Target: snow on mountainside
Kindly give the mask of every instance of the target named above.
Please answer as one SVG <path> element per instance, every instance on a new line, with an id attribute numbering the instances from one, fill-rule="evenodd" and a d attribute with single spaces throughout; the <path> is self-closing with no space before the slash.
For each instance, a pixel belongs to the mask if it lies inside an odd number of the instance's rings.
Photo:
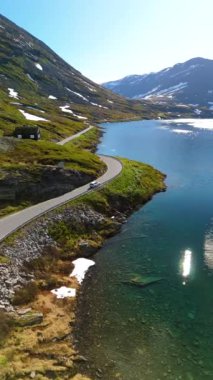
<path id="1" fill-rule="evenodd" d="M 51 136 L 60 137 L 68 134 L 70 129 L 74 123 L 78 123 L 81 129 L 80 123 L 84 120 L 97 121 L 108 119 L 114 120 L 119 119 L 136 117 L 142 113 L 143 109 L 138 107 L 138 102 L 130 101 L 107 90 L 85 77 L 78 71 L 67 63 L 46 45 L 42 42 L 0 14 L 0 43 L 1 47 L 0 58 L 0 92 L 1 106 L 0 127 L 0 136 L 3 134 L 11 133 L 15 126 L 26 123 L 26 114 L 28 114 L 27 120 L 45 122 L 45 127 L 43 123 L 46 135 L 51 129 Z M 45 117 L 41 118 L 39 112 L 43 112 Z M 31 106 L 30 115 L 27 110 Z M 19 111 L 20 107 L 23 112 Z"/>
<path id="2" fill-rule="evenodd" d="M 157 91 L 162 98 L 166 87 L 170 98 L 181 87 L 182 91 L 186 89 L 189 79 L 178 78 L 178 82 L 167 83 L 163 89 L 159 82 L 149 80 L 156 74 L 130 76 L 120 81 L 121 87 L 126 81 L 128 89 L 140 85 L 141 81 L 151 84 L 143 89 L 139 88 L 136 95 L 134 91 L 129 97 L 134 97 L 141 94 L 142 100 L 124 98 L 93 82 L 67 63 L 45 44 L 0 14 L 0 42 L 1 48 L 0 57 L 0 136 L 7 136 L 12 134 L 15 127 L 27 124 L 32 125 L 38 125 L 41 129 L 42 136 L 50 140 L 58 140 L 84 128 L 84 124 L 94 122 L 144 118 L 149 119 L 178 117 L 179 114 L 188 118 L 194 115 L 195 106 L 189 106 L 184 109 L 181 104 L 176 105 L 170 100 L 166 103 L 153 104 L 149 97 Z M 209 114 L 204 114 L 202 109 L 201 117 L 209 117 Z M 160 73 L 165 76 L 168 72 L 164 70 Z M 212 101 L 213 95 L 213 89 L 212 94 L 207 101 Z M 208 112 L 212 114 L 212 110 L 209 105 Z M 116 83 L 114 90 L 118 88 Z"/>
<path id="3" fill-rule="evenodd" d="M 131 75 L 117 81 L 109 82 L 103 84 L 103 87 L 110 89 L 114 92 L 129 98 L 138 99 L 152 99 L 156 101 L 161 101 L 161 99 L 167 97 L 177 103 L 190 104 L 195 104 L 203 106 L 208 106 L 208 102 L 213 101 L 213 60 L 201 58 L 195 58 L 185 62 L 177 64 L 173 67 L 169 67 L 156 73 L 152 73 L 143 75 Z"/>

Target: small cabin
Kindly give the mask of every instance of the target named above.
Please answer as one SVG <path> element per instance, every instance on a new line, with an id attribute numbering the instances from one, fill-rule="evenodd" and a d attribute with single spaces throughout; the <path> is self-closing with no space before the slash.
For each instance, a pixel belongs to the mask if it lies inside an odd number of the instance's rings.
<path id="1" fill-rule="evenodd" d="M 15 128 L 14 133 L 13 131 L 13 136 L 20 139 L 28 139 L 39 140 L 41 137 L 41 135 L 39 127 L 35 126 L 22 126 L 24 127 L 19 127 Z"/>

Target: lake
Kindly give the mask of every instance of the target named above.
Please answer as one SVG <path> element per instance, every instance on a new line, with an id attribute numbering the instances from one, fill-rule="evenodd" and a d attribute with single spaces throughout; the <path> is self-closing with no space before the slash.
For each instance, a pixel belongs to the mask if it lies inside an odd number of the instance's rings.
<path id="1" fill-rule="evenodd" d="M 157 195 L 141 209 L 133 214 L 123 226 L 121 232 L 109 240 L 95 256 L 96 264 L 91 271 L 83 286 L 83 294 L 80 298 L 78 312 L 81 316 L 77 329 L 81 353 L 89 360 L 81 367 L 95 379 L 150 380 L 196 380 L 213 379 L 213 362 L 212 358 L 213 346 L 213 120 L 186 120 L 160 121 L 141 121 L 103 124 L 104 133 L 99 148 L 99 153 L 126 157 L 148 163 L 167 174 L 167 191 Z M 158 276 L 164 280 L 142 288 L 129 285 L 124 282 L 131 275 Z"/>

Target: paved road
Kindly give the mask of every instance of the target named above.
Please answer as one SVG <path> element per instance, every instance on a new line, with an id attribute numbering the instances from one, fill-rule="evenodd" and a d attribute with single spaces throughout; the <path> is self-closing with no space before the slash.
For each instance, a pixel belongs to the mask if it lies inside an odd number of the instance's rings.
<path id="1" fill-rule="evenodd" d="M 88 192 L 88 184 L 76 189 L 63 195 L 40 203 L 13 214 L 7 216 L 0 219 L 0 242 L 7 236 L 32 220 L 59 206 L 64 204 L 67 202 Z M 122 164 L 117 159 L 107 156 L 100 156 L 107 166 L 107 171 L 102 176 L 97 179 L 102 184 L 103 184 L 111 180 L 117 176 L 121 172 L 122 168 Z M 62 140 L 64 141 L 68 139 Z"/>
<path id="2" fill-rule="evenodd" d="M 60 145 L 63 145 L 72 140 L 87 132 L 88 131 L 93 128 L 93 126 L 89 126 L 89 127 L 71 136 L 66 138 L 66 139 L 62 140 L 56 144 Z"/>

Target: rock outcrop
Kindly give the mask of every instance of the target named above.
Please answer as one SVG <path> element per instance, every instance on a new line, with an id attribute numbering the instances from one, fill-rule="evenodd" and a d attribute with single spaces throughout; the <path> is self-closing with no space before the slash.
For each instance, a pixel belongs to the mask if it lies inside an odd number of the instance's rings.
<path id="1" fill-rule="evenodd" d="M 83 174 L 76 170 L 63 168 L 58 166 L 41 166 L 41 165 L 36 168 L 11 169 L 10 171 L 2 169 L 0 169 L 0 200 L 1 198 L 1 191 L 8 188 L 10 192 L 14 194 L 14 202 L 19 203 L 23 201 L 29 201 L 34 203 L 55 197 L 61 195 L 85 184 L 91 181 L 93 177 L 86 174 Z"/>

